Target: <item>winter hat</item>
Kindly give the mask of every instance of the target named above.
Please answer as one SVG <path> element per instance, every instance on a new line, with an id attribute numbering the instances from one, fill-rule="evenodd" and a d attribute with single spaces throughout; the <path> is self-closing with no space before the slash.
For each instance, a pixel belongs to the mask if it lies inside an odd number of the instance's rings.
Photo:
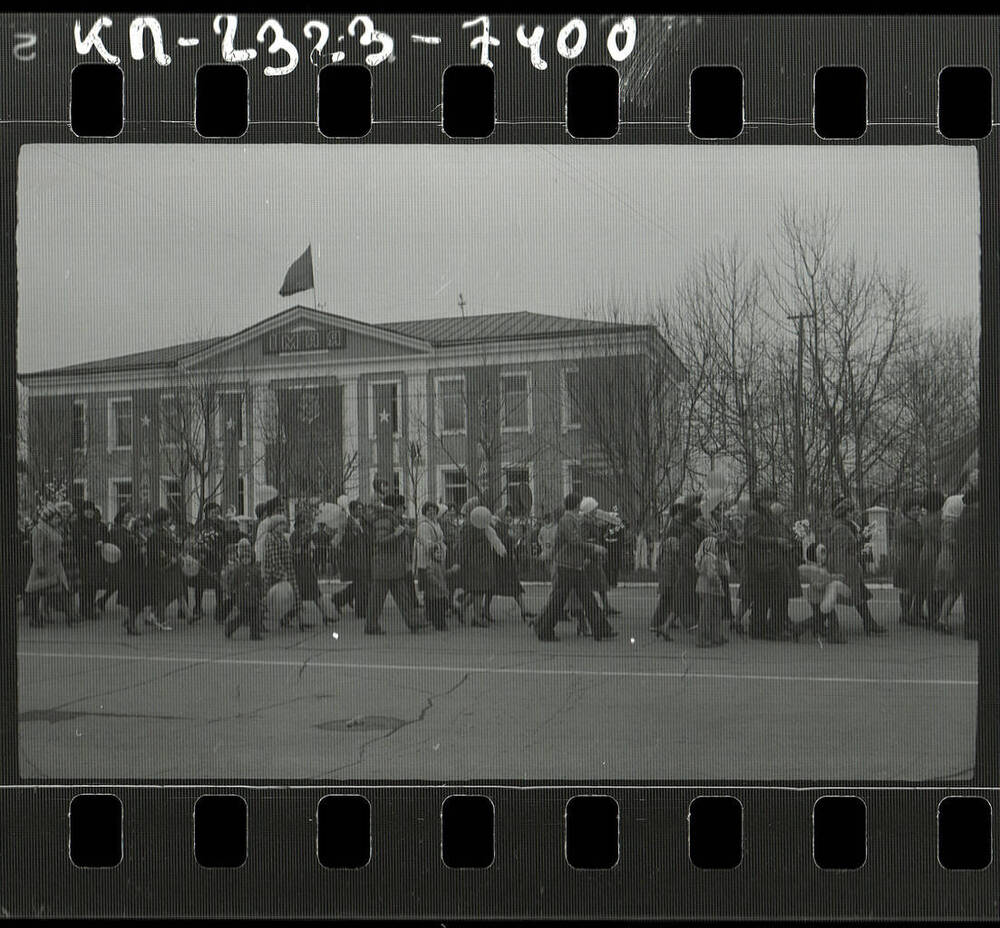
<path id="1" fill-rule="evenodd" d="M 64 518 L 69 518 L 74 513 L 74 507 L 72 503 L 66 500 L 55 503 L 55 508 L 59 515 Z"/>
<path id="2" fill-rule="evenodd" d="M 580 512 L 585 514 L 593 512 L 598 509 L 598 502 L 593 497 L 584 497 L 580 504 Z"/>

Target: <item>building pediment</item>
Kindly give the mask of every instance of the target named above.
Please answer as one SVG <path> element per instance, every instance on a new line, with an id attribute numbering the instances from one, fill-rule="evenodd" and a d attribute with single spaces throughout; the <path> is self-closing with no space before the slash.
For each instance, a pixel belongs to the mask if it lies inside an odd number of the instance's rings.
<path id="1" fill-rule="evenodd" d="M 217 368 L 224 369 L 247 367 L 295 365 L 307 360 L 326 359 L 333 363 L 339 361 L 350 362 L 362 359 L 409 357 L 429 354 L 433 350 L 429 342 L 345 317 L 305 307 L 295 307 L 287 311 L 215 343 L 184 360 L 184 366 L 193 369 Z"/>

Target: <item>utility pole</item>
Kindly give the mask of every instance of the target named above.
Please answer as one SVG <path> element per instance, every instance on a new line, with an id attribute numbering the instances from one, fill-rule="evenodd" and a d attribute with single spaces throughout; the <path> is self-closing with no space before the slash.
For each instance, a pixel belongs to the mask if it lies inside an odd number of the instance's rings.
<path id="1" fill-rule="evenodd" d="M 466 303 L 464 299 L 463 295 L 460 291 L 458 299 L 458 304 L 463 319 L 465 319 L 465 309 Z"/>
<path id="2" fill-rule="evenodd" d="M 797 323 L 797 367 L 795 391 L 793 402 L 795 429 L 795 450 L 793 489 L 793 508 L 799 512 L 803 508 L 807 481 L 806 476 L 805 447 L 803 427 L 803 390 L 804 368 L 804 319 L 813 318 L 814 313 L 790 315 L 786 318 Z"/>

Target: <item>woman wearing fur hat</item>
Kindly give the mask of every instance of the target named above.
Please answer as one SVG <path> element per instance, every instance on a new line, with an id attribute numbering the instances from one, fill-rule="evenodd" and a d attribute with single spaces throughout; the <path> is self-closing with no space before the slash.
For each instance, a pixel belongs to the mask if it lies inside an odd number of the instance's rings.
<path id="1" fill-rule="evenodd" d="M 490 611 L 491 602 L 494 597 L 509 597 L 514 598 L 520 610 L 522 622 L 527 622 L 537 616 L 528 610 L 524 597 L 525 593 L 519 577 L 519 559 L 516 546 L 507 521 L 494 515 L 492 524 L 500 543 L 506 549 L 506 556 L 501 557 L 494 550 L 494 584 L 492 590 L 485 595 L 483 609 L 484 615 L 487 621 L 493 621 Z"/>
<path id="2" fill-rule="evenodd" d="M 462 591 L 461 609 L 462 614 L 459 620 L 464 623 L 466 613 L 478 604 L 480 613 L 471 619 L 470 624 L 475 627 L 488 627 L 490 623 L 486 610 L 486 596 L 492 594 L 495 585 L 497 561 L 495 549 L 486 531 L 493 516 L 486 507 L 476 505 L 468 513 L 468 519 L 460 529 L 456 557 L 459 567 L 457 585 Z"/>
<path id="3" fill-rule="evenodd" d="M 923 540 L 923 531 L 919 520 L 923 512 L 921 496 L 910 494 L 903 498 L 899 517 L 895 525 L 894 538 L 890 554 L 893 567 L 893 586 L 900 590 L 899 597 L 900 611 L 899 622 L 908 625 L 919 625 L 919 603 L 916 591 L 919 585 L 918 566 Z"/>
<path id="4" fill-rule="evenodd" d="M 874 620 L 868 604 L 872 594 L 865 584 L 861 556 L 863 544 L 860 527 L 852 518 L 855 512 L 855 505 L 849 497 L 841 496 L 834 500 L 832 511 L 835 521 L 830 533 L 827 547 L 829 568 L 832 573 L 842 575 L 851 595 L 850 603 L 861 617 L 866 636 L 884 634 L 886 630 Z"/>
<path id="5" fill-rule="evenodd" d="M 27 595 L 31 627 L 40 627 L 44 624 L 41 608 L 42 597 L 65 612 L 67 626 L 76 625 L 80 618 L 74 604 L 62 557 L 67 544 L 61 526 L 63 516 L 54 504 L 46 504 L 41 507 L 38 520 L 31 533 L 32 563 L 24 591 Z"/>

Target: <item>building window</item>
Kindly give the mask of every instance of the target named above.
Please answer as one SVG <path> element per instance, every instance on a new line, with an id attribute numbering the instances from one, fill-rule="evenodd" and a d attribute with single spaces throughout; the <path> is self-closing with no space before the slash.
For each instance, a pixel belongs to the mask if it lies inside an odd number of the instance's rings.
<path id="1" fill-rule="evenodd" d="M 437 378 L 436 385 L 438 423 L 439 433 L 457 433 L 464 432 L 466 428 L 466 406 L 464 384 L 464 378 Z"/>
<path id="2" fill-rule="evenodd" d="M 237 515 L 242 516 L 246 515 L 247 508 L 246 497 L 247 490 L 245 477 L 239 477 L 237 483 L 237 494 L 236 509 Z"/>
<path id="3" fill-rule="evenodd" d="M 174 447 L 179 444 L 178 438 L 182 430 L 180 405 L 173 395 L 161 395 L 159 402 L 160 443 L 162 447 Z"/>
<path id="4" fill-rule="evenodd" d="M 87 483 L 85 479 L 73 479 L 71 490 L 71 501 L 75 503 L 82 503 L 87 497 Z"/>
<path id="5" fill-rule="evenodd" d="M 564 466 L 564 490 L 566 494 L 573 493 L 583 497 L 583 468 L 581 464 L 568 462 Z"/>
<path id="6" fill-rule="evenodd" d="M 518 373 L 501 375 L 502 419 L 502 428 L 509 430 L 530 430 L 531 426 L 530 391 L 530 379 L 528 373 Z"/>
<path id="7" fill-rule="evenodd" d="M 73 402 L 72 419 L 72 447 L 74 451 L 85 451 L 87 446 L 87 439 L 86 400 L 76 400 Z"/>
<path id="8" fill-rule="evenodd" d="M 439 493 L 442 501 L 448 505 L 455 505 L 460 509 L 468 499 L 468 481 L 464 472 L 459 469 L 439 469 Z"/>
<path id="9" fill-rule="evenodd" d="M 581 423 L 580 408 L 580 375 L 577 369 L 568 369 L 563 372 L 563 386 L 562 423 L 564 429 L 579 428 Z"/>
<path id="10" fill-rule="evenodd" d="M 245 443 L 244 425 L 245 396 L 241 393 L 233 392 L 221 394 L 218 401 L 217 418 L 217 437 L 220 442 L 225 438 L 227 433 L 231 431 L 236 439 L 241 445 Z M 239 398 L 239 404 L 233 402 L 234 398 Z"/>
<path id="11" fill-rule="evenodd" d="M 133 487 L 131 479 L 117 479 L 112 481 L 111 508 L 115 514 L 125 506 L 133 507 Z"/>
<path id="12" fill-rule="evenodd" d="M 164 478 L 162 482 L 163 492 L 163 504 L 170 514 L 172 519 L 178 524 L 186 523 L 185 498 L 183 483 L 179 480 L 172 478 Z"/>
<path id="13" fill-rule="evenodd" d="M 505 484 L 504 491 L 505 505 L 511 509 L 514 516 L 519 518 L 529 516 L 531 512 L 531 476 L 529 467 L 506 468 L 504 472 Z"/>
<path id="14" fill-rule="evenodd" d="M 383 415 L 387 414 L 391 423 L 394 437 L 399 435 L 400 421 L 400 405 L 399 401 L 400 385 L 396 382 L 377 382 L 372 384 L 371 399 L 370 430 L 370 437 L 376 437 L 378 424 Z M 383 392 L 387 388 L 388 398 L 387 407 L 381 409 Z"/>
<path id="15" fill-rule="evenodd" d="M 128 449 L 132 447 L 133 441 L 133 412 L 131 399 L 116 399 L 110 401 L 109 432 L 109 446 L 118 449 Z"/>

